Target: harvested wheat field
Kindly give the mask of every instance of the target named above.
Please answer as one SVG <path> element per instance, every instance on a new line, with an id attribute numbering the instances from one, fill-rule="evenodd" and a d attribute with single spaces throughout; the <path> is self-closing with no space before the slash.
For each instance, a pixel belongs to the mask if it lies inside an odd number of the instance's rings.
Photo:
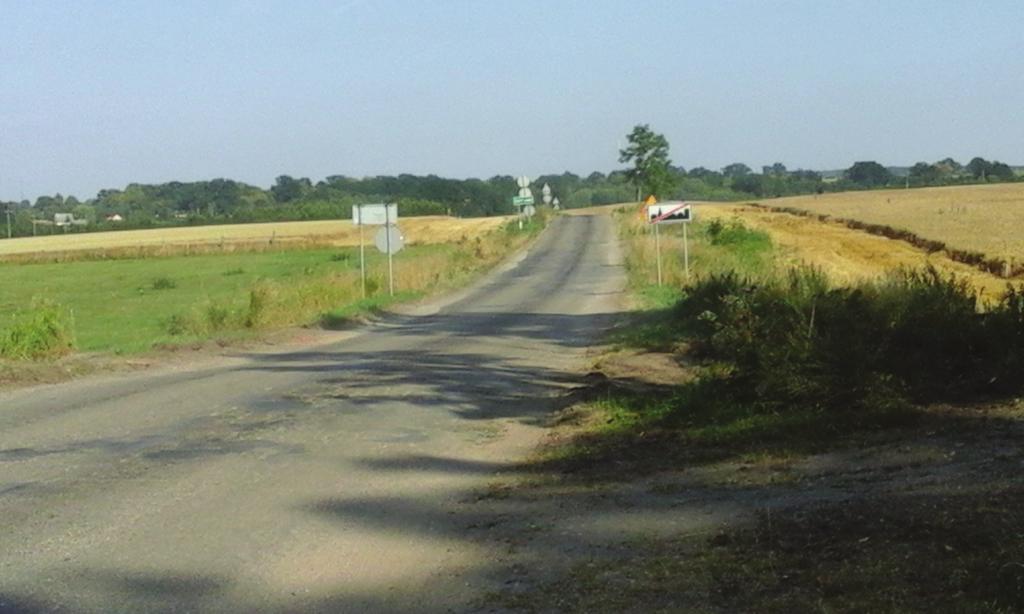
<path id="1" fill-rule="evenodd" d="M 861 191 L 764 200 L 761 204 L 774 207 L 786 207 L 910 231 L 923 238 L 942 242 L 954 249 L 981 252 L 987 256 L 1010 261 L 1024 261 L 1024 214 L 1024 182 L 998 184 L 893 190 Z"/>
<path id="2" fill-rule="evenodd" d="M 1008 286 L 1006 280 L 951 259 L 943 253 L 930 253 L 902 241 L 890 239 L 849 228 L 839 222 L 823 222 L 813 218 L 772 211 L 757 207 L 726 204 L 700 203 L 697 213 L 702 220 L 738 218 L 751 227 L 766 231 L 781 250 L 780 256 L 785 264 L 809 264 L 820 268 L 831 278 L 840 283 L 847 283 L 880 277 L 900 268 L 918 268 L 929 264 L 941 272 L 967 278 L 988 298 L 998 298 Z"/>
<path id="3" fill-rule="evenodd" d="M 328 220 L 203 226 L 72 234 L 21 238 L 0 241 L 0 258 L 43 254 L 92 252 L 97 254 L 126 252 L 130 255 L 175 255 L 183 253 L 206 253 L 212 251 L 257 251 L 262 247 L 312 246 L 335 247 L 359 245 L 359 229 L 349 221 Z M 436 244 L 457 241 L 464 237 L 472 238 L 496 229 L 508 221 L 509 217 L 470 218 L 465 219 L 442 216 L 400 218 L 398 224 L 409 244 Z M 371 242 L 376 227 L 365 227 L 366 241 Z"/>

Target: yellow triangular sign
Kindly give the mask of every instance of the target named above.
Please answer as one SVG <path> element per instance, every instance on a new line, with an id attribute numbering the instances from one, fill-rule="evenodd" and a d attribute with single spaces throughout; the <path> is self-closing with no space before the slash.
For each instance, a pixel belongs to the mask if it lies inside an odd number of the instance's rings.
<path id="1" fill-rule="evenodd" d="M 649 195 L 647 199 L 643 203 L 648 206 L 656 204 L 657 201 L 654 195 Z"/>

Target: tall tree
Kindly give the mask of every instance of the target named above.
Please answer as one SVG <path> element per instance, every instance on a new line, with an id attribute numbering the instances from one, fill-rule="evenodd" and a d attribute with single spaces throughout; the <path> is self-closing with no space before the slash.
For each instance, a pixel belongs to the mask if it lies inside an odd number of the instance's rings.
<path id="1" fill-rule="evenodd" d="M 969 162 L 965 168 L 974 178 L 983 180 L 984 181 L 991 172 L 992 168 L 992 163 L 980 157 L 975 157 Z"/>
<path id="2" fill-rule="evenodd" d="M 916 180 L 923 185 L 930 185 L 939 181 L 941 175 L 941 171 L 937 165 L 933 165 L 923 162 L 919 162 L 909 169 L 909 177 Z"/>
<path id="3" fill-rule="evenodd" d="M 722 169 L 722 174 L 731 178 L 747 175 L 752 173 L 752 169 L 744 163 L 740 163 L 736 162 L 727 166 Z"/>
<path id="4" fill-rule="evenodd" d="M 306 178 L 295 179 L 287 175 L 282 175 L 276 178 L 275 183 L 270 189 L 275 200 L 280 203 L 290 202 L 299 199 L 307 192 L 311 190 L 312 186 L 310 180 Z"/>
<path id="5" fill-rule="evenodd" d="M 993 161 L 988 173 L 989 177 L 994 177 L 1004 181 L 1012 180 L 1016 175 L 1010 166 L 1004 163 L 997 161 Z"/>
<path id="6" fill-rule="evenodd" d="M 887 184 L 891 177 L 890 171 L 880 164 L 874 161 L 862 161 L 854 163 L 844 174 L 848 180 L 865 187 L 877 187 Z"/>
<path id="7" fill-rule="evenodd" d="M 619 163 L 632 163 L 633 167 L 626 171 L 627 178 L 635 186 L 637 201 L 641 200 L 643 192 L 657 196 L 663 196 L 671 190 L 674 184 L 674 177 L 670 171 L 669 144 L 665 137 L 652 131 L 648 124 L 636 125 L 633 130 L 627 137 L 629 145 L 620 151 Z"/>

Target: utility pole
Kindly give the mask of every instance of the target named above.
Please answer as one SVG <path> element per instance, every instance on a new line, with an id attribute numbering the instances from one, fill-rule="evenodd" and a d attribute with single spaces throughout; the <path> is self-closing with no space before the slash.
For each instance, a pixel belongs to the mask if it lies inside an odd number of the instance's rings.
<path id="1" fill-rule="evenodd" d="M 11 206 L 7 206 L 6 209 L 7 233 L 7 237 L 8 239 L 12 238 L 11 212 L 10 207 Z"/>

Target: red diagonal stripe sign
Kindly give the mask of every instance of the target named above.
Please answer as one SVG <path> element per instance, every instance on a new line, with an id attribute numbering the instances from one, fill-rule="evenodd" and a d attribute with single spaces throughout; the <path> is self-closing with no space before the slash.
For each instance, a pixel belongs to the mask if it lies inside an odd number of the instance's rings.
<path id="1" fill-rule="evenodd" d="M 690 204 L 684 203 L 672 209 L 671 209 L 666 212 L 662 212 L 662 214 L 655 218 L 650 221 L 651 224 L 656 223 L 662 221 L 667 218 L 671 216 L 677 212 L 690 206 L 688 205 Z"/>

